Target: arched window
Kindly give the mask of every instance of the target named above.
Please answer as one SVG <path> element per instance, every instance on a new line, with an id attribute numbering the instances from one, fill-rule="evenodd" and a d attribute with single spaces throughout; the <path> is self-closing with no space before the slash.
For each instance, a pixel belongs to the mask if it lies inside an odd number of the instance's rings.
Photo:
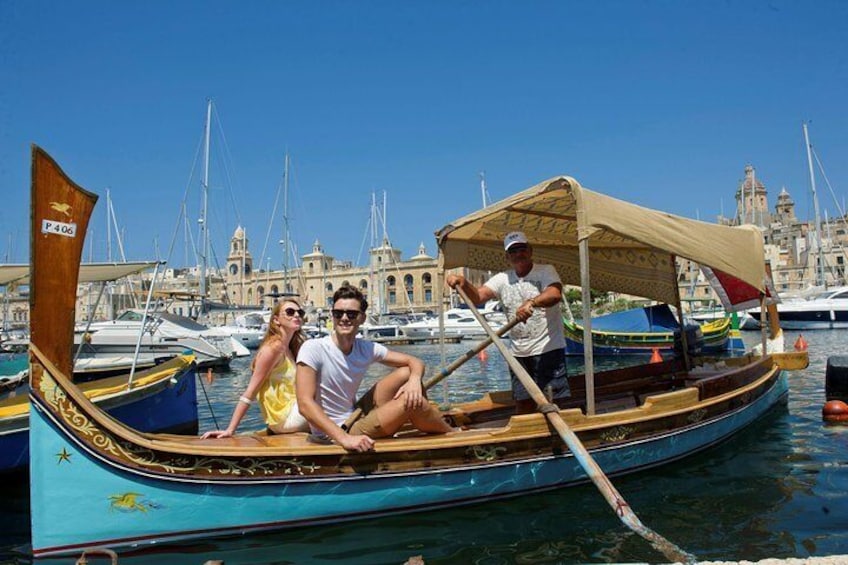
<path id="1" fill-rule="evenodd" d="M 314 271 L 314 264 L 311 262 L 309 262 L 308 265 L 308 269 L 309 273 L 313 273 Z"/>
<path id="2" fill-rule="evenodd" d="M 257 289 L 257 294 L 261 296 L 265 294 L 265 291 L 263 286 L 258 286 Z"/>
<path id="3" fill-rule="evenodd" d="M 365 290 L 368 288 L 368 281 L 365 279 L 361 279 L 359 283 L 359 287 L 360 289 Z"/>
<path id="4" fill-rule="evenodd" d="M 410 274 L 408 274 L 404 276 L 404 286 L 408 289 L 413 286 L 413 276 Z"/>
<path id="5" fill-rule="evenodd" d="M 273 295 L 277 295 L 279 292 L 277 285 L 276 284 L 271 286 L 271 294 Z"/>
<path id="6" fill-rule="evenodd" d="M 238 272 L 238 266 L 235 264 L 231 264 L 229 268 L 231 275 L 236 275 Z"/>
<path id="7" fill-rule="evenodd" d="M 396 286 L 396 280 L 394 276 L 393 275 L 389 275 L 386 279 L 387 286 L 391 288 L 392 288 Z"/>
<path id="8" fill-rule="evenodd" d="M 328 292 L 333 292 L 333 287 L 332 283 L 328 282 L 325 286 L 325 290 Z"/>
<path id="9" fill-rule="evenodd" d="M 422 276 L 422 283 L 426 285 L 428 285 L 432 283 L 432 277 L 430 273 L 425 272 Z"/>

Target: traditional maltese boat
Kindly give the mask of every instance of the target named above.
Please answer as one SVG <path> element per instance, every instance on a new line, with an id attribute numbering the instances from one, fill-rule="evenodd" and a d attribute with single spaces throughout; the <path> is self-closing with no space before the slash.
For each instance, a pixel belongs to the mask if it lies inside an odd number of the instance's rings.
<path id="1" fill-rule="evenodd" d="M 680 324 L 666 303 L 598 316 L 592 319 L 592 342 L 594 355 L 652 355 L 656 351 L 662 354 L 674 355 L 681 347 Z M 731 317 L 725 317 L 701 324 L 685 324 L 690 352 L 712 354 L 743 352 L 745 348 L 738 330 L 732 328 Z M 563 319 L 566 342 L 566 354 L 583 356 L 583 327 L 576 320 Z"/>
<path id="2" fill-rule="evenodd" d="M 572 377 L 573 396 L 562 407 L 540 402 L 542 413 L 514 415 L 509 391 L 482 391 L 479 400 L 451 407 L 443 416 L 463 429 L 443 435 L 424 435 L 410 428 L 377 442 L 372 452 L 351 453 L 338 446 L 313 443 L 306 434 L 267 435 L 259 433 L 219 439 L 143 433 L 115 421 L 90 401 L 69 379 L 75 269 L 82 247 L 87 212 L 96 198 L 69 181 L 48 156 L 36 147 L 33 154 L 32 269 L 32 466 L 31 481 L 32 545 L 34 556 L 77 553 L 93 546 L 137 549 L 165 542 L 319 524 L 475 503 L 593 481 L 624 520 L 633 513 L 600 469 L 612 476 L 665 464 L 720 443 L 787 399 L 788 385 L 783 366 L 805 360 L 769 355 L 718 365 L 698 363 L 690 357 L 603 373 Z M 647 210 L 588 191 L 571 178 L 555 178 L 453 223 L 437 233 L 444 267 L 503 268 L 502 236 L 513 229 L 523 229 L 534 243 L 537 259 L 555 264 L 567 283 L 584 277 L 577 254 L 594 261 L 590 288 L 638 292 L 656 299 L 675 299 L 674 256 L 678 254 L 714 268 L 736 289 L 733 305 L 764 294 L 762 238 L 754 230 L 702 224 Z M 60 202 L 70 218 L 39 202 Z M 430 386 L 448 375 L 463 358 L 426 384 Z M 489 335 L 496 345 L 504 346 L 493 331 Z"/>

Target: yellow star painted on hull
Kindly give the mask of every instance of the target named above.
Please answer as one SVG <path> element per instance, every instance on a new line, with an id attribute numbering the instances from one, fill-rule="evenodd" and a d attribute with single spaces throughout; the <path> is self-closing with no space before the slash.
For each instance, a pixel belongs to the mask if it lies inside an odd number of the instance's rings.
<path id="1" fill-rule="evenodd" d="M 70 463 L 71 454 L 63 447 L 61 452 L 56 454 L 57 460 L 57 465 L 62 463 L 62 461 Z"/>

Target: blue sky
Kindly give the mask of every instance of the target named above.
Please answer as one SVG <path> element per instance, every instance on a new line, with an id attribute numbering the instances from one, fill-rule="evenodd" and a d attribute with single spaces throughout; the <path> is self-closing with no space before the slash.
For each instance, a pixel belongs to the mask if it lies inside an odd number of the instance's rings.
<path id="1" fill-rule="evenodd" d="M 848 3 L 841 1 L 682 1 L 518 2 L 479 1 L 385 2 L 59 2 L 0 0 L 0 261 L 22 262 L 28 259 L 29 145 L 35 142 L 50 152 L 77 183 L 101 195 L 88 254 L 98 261 L 106 258 L 105 190 L 109 188 L 128 259 L 153 259 L 156 248 L 174 267 L 186 264 L 186 243 L 179 217 L 184 200 L 195 231 L 200 199 L 198 152 L 209 97 L 215 102 L 209 212 L 213 251 L 222 262 L 237 223 L 246 227 L 255 262 L 259 262 L 288 150 L 292 161 L 288 200 L 291 238 L 300 253 L 307 253 L 316 239 L 337 259 L 364 263 L 372 191 L 387 197 L 387 234 L 408 259 L 422 242 L 435 255 L 433 231 L 481 206 L 479 171 L 485 171 L 489 195 L 496 201 L 560 173 L 574 176 L 586 187 L 649 207 L 712 221 L 722 211 L 732 214 L 734 192 L 749 162 L 770 191 L 771 207 L 782 185 L 792 193 L 802 219 L 813 215 L 801 122 L 809 120 L 811 138 L 841 205 L 848 189 Z M 266 254 L 273 269 L 284 264 L 279 242 L 282 225 L 279 211 Z M 818 177 L 819 203 L 833 217 L 837 208 L 822 178 Z"/>

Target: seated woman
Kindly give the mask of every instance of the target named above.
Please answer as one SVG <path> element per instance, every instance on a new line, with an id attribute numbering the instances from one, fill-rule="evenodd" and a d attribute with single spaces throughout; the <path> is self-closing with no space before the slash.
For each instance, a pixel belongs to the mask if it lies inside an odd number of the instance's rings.
<path id="1" fill-rule="evenodd" d="M 202 439 L 232 437 L 254 399 L 258 397 L 260 410 L 270 433 L 278 434 L 302 431 L 308 431 L 309 427 L 305 419 L 301 416 L 297 405 L 295 389 L 296 355 L 306 338 L 301 328 L 305 319 L 305 313 L 297 301 L 287 298 L 274 306 L 267 331 L 251 366 L 253 373 L 246 389 L 236 405 L 230 423 L 225 430 L 210 431 L 203 434 Z"/>

